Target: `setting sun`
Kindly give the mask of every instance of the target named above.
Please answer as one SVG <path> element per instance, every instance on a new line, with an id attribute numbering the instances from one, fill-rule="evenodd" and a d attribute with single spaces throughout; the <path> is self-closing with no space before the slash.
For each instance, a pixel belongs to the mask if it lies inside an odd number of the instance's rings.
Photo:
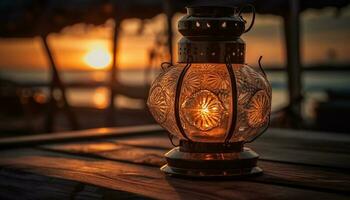
<path id="1" fill-rule="evenodd" d="M 87 52 L 83 59 L 84 59 L 84 62 L 92 68 L 95 69 L 103 69 L 107 68 L 110 64 L 112 59 L 110 54 L 106 49 L 102 48 L 94 48 Z"/>

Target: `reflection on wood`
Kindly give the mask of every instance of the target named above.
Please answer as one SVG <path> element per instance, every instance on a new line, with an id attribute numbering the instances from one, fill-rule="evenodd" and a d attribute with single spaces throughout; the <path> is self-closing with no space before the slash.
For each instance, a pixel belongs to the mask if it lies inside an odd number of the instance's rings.
<path id="1" fill-rule="evenodd" d="M 0 185 L 6 189 L 1 188 L 0 198 L 14 198 L 15 192 L 23 190 L 23 194 L 35 198 L 37 193 L 28 194 L 30 185 L 35 181 L 35 191 L 41 192 L 44 197 L 64 197 L 69 194 L 74 196 L 90 198 L 102 196 L 107 199 L 111 198 L 106 194 L 121 195 L 130 195 L 134 193 L 137 198 L 170 199 L 293 199 L 301 198 L 334 199 L 348 199 L 350 184 L 350 174 L 346 172 L 350 165 L 349 151 L 350 137 L 346 135 L 317 133 L 313 132 L 271 129 L 257 141 L 248 145 L 257 150 L 262 157 L 258 164 L 264 169 L 264 175 L 239 180 L 223 181 L 196 180 L 169 178 L 159 171 L 159 166 L 165 163 L 163 155 L 171 146 L 163 131 L 157 126 L 140 127 L 119 129 L 91 130 L 76 132 L 63 133 L 61 138 L 53 134 L 36 138 L 22 138 L 22 143 L 34 145 L 44 141 L 55 142 L 66 142 L 62 143 L 47 144 L 26 149 L 20 148 L 0 151 L 0 168 Z M 92 138 L 96 139 L 82 142 L 80 139 Z M 45 183 L 47 192 L 40 186 Z M 9 186 L 14 190 L 6 191 Z M 71 143 L 69 139 L 76 139 Z M 55 138 L 50 140 L 48 136 Z M 74 133 L 79 136 L 73 137 Z M 97 137 L 100 133 L 101 137 Z"/>
<path id="2" fill-rule="evenodd" d="M 160 126 L 156 125 L 145 125 L 143 126 L 128 127 L 110 128 L 100 128 L 96 129 L 84 130 L 72 132 L 64 132 L 53 134 L 43 134 L 27 136 L 16 137 L 12 137 L 0 139 L 0 149 L 21 147 L 30 146 L 41 144 L 46 144 L 56 142 L 56 143 L 60 142 L 89 140 L 99 138 L 104 138 L 120 136 L 153 133 L 159 133 L 164 131 Z"/>
<path id="3" fill-rule="evenodd" d="M 113 161 L 99 160 L 81 157 L 68 157 L 61 154 L 27 150 L 30 155 L 19 155 L 12 152 L 1 152 L 2 159 L 0 161 L 0 165 L 5 165 L 17 170 L 25 170 L 34 173 L 71 180 L 94 184 L 99 186 L 117 190 L 121 190 L 157 199 L 229 199 L 234 197 L 240 199 L 262 197 L 262 199 L 281 199 L 311 198 L 316 196 L 320 199 L 346 199 L 347 197 L 340 194 L 335 194 L 298 188 L 259 183 L 245 180 L 239 181 L 215 181 L 215 185 L 210 181 L 196 181 L 196 187 L 193 187 L 193 181 L 189 180 L 172 178 L 165 178 L 158 168 L 136 165 Z"/>
<path id="4" fill-rule="evenodd" d="M 163 138 L 155 136 L 156 137 L 148 137 L 146 141 L 151 141 L 153 146 L 140 147 L 142 143 L 120 144 L 124 142 L 117 140 L 106 142 L 102 141 L 98 142 L 62 144 L 58 145 L 47 145 L 40 147 L 43 149 L 73 155 L 93 157 L 130 163 L 133 163 L 159 167 L 166 163 L 163 155 L 168 151 L 165 149 L 161 149 L 164 137 Z M 324 168 L 316 167 L 295 165 L 286 164 L 277 160 L 273 162 L 266 161 L 259 161 L 259 165 L 263 168 L 265 172 L 263 176 L 252 179 L 251 181 L 275 183 L 276 184 L 290 185 L 294 187 L 322 188 L 326 190 L 341 192 L 348 192 L 347 188 L 350 188 L 350 175 L 341 173 L 337 170 L 324 171 Z M 264 159 L 266 152 L 268 157 L 274 157 L 273 153 L 263 150 L 258 152 L 262 154 Z M 304 160 L 311 159 L 307 154 L 303 154 Z M 320 160 L 324 159 L 321 155 Z M 276 148 L 277 152 L 280 148 Z"/>

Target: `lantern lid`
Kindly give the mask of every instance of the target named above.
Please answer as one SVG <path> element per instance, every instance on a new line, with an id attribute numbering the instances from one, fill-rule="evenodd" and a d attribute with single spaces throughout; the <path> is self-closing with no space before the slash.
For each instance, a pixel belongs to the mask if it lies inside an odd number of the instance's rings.
<path id="1" fill-rule="evenodd" d="M 229 7 L 205 6 L 195 6 L 193 7 L 187 7 L 187 15 L 185 16 L 179 21 L 178 26 L 179 31 L 183 36 L 191 38 L 193 40 L 226 40 L 233 39 L 238 37 L 244 33 L 245 26 L 245 22 L 239 14 L 237 13 L 235 8 Z"/>
<path id="2" fill-rule="evenodd" d="M 245 61 L 245 42 L 239 37 L 244 33 L 250 30 L 254 22 L 255 13 L 253 7 L 253 18 L 251 24 L 246 31 L 245 22 L 241 15 L 242 9 L 237 9 L 234 7 L 212 6 L 191 6 L 187 8 L 187 15 L 182 18 L 178 23 L 178 30 L 184 37 L 178 42 L 178 62 L 183 63 L 189 62 L 189 60 L 194 63 L 225 63 L 228 55 L 233 63 L 239 63 L 243 64 Z"/>
<path id="3" fill-rule="evenodd" d="M 214 6 L 188 6 L 187 8 L 186 6 L 187 12 L 187 14 L 191 16 L 200 16 L 215 17 L 219 17 L 230 16 L 235 14 L 235 8 L 233 7 Z"/>

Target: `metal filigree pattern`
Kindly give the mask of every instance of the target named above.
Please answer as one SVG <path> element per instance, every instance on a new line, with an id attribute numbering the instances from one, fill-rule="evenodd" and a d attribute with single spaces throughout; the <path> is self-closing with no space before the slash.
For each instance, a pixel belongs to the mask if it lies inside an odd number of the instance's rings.
<path id="1" fill-rule="evenodd" d="M 259 128 L 266 124 L 269 118 L 270 112 L 269 108 L 270 102 L 269 96 L 267 95 L 266 91 L 262 90 L 260 90 L 252 97 L 248 105 L 247 114 L 247 119 L 248 125 L 254 128 Z"/>
<path id="2" fill-rule="evenodd" d="M 200 73 L 198 73 L 191 71 L 186 77 L 183 84 L 184 90 L 185 92 L 189 94 L 194 92 L 200 89 L 202 82 L 203 78 L 202 78 Z"/>
<path id="3" fill-rule="evenodd" d="M 182 134 L 179 134 L 179 130 L 176 125 L 175 119 L 174 108 L 174 102 L 176 87 L 179 75 L 183 69 L 184 65 L 180 64 L 175 66 L 170 66 L 162 71 L 153 82 L 151 86 L 150 93 L 147 104 L 151 113 L 156 120 L 160 125 L 166 129 L 173 135 L 177 136 L 178 138 L 182 138 Z M 166 105 L 169 105 L 168 109 L 165 109 L 164 105 L 159 107 L 164 107 L 162 108 L 154 108 L 159 106 L 153 102 L 151 105 L 151 97 L 157 96 L 158 92 L 154 93 L 153 92 L 157 87 L 161 87 L 163 91 L 161 94 L 165 93 L 166 101 Z M 161 113 L 160 117 L 157 113 Z M 159 89 L 155 90 L 156 91 Z"/>
<path id="4" fill-rule="evenodd" d="M 229 122 L 229 117 L 228 110 L 230 110 L 231 104 L 231 98 L 230 81 L 225 64 L 192 64 L 184 78 L 180 100 L 181 107 L 180 116 L 183 128 L 188 136 L 195 141 L 200 141 L 204 142 L 208 141 L 213 142 L 218 142 L 223 141 L 226 133 L 226 128 Z M 197 108 L 190 112 L 189 109 L 192 105 Z M 203 102 L 199 102 L 199 98 L 203 98 Z M 210 113 L 202 112 L 206 110 L 211 112 Z M 188 107 L 184 107 L 185 104 Z"/>
<path id="5" fill-rule="evenodd" d="M 248 141 L 260 135 L 261 129 L 267 125 L 268 123 L 271 107 L 271 89 L 269 84 L 264 76 L 252 68 L 247 65 L 234 65 L 234 70 L 236 75 L 237 85 L 238 104 L 237 109 L 237 122 L 235 132 L 231 141 L 240 141 L 238 140 Z"/>
<path id="6" fill-rule="evenodd" d="M 173 66 L 169 67 L 163 72 L 159 75 L 157 79 L 160 79 L 156 82 L 158 82 L 161 84 L 168 94 L 169 94 L 174 91 L 171 90 L 175 87 L 175 86 L 177 82 L 180 72 L 181 74 L 182 67 L 176 67 Z"/>
<path id="7" fill-rule="evenodd" d="M 184 79 L 183 87 L 186 94 L 189 95 L 201 89 L 207 89 L 211 91 L 217 92 L 220 90 L 227 90 L 230 86 L 228 73 L 223 66 L 225 65 L 209 64 L 193 64 L 190 69 L 185 78 Z"/>
<path id="8" fill-rule="evenodd" d="M 212 72 L 214 73 L 205 74 L 204 79 L 208 87 L 215 90 L 216 89 L 218 89 L 227 90 L 230 84 L 228 79 L 226 79 L 225 75 L 220 74 L 217 72 Z"/>
<path id="9" fill-rule="evenodd" d="M 156 86 L 151 90 L 147 103 L 148 106 L 150 111 L 155 118 L 155 120 L 159 123 L 163 123 L 166 119 L 169 109 L 170 105 L 169 104 L 169 98 L 168 98 L 166 93 L 160 86 Z"/>
<path id="10" fill-rule="evenodd" d="M 224 108 L 221 102 L 217 96 L 213 93 L 207 90 L 201 90 L 196 93 L 185 101 L 182 106 L 183 112 L 187 121 L 192 125 L 198 129 L 202 131 L 207 131 L 212 129 L 220 125 L 222 118 L 222 113 L 224 112 Z"/>
<path id="11" fill-rule="evenodd" d="M 247 65 L 235 64 L 232 66 L 235 74 L 237 90 L 237 102 L 234 102 L 234 98 L 231 89 L 230 77 L 225 64 L 211 64 L 193 63 L 184 76 L 179 99 L 180 110 L 179 110 L 181 125 L 184 130 L 186 135 L 193 141 L 202 142 L 224 142 L 233 115 L 237 115 L 234 132 L 230 141 L 249 141 L 257 137 L 268 124 L 271 106 L 271 88 L 265 77 L 257 71 Z M 177 126 L 175 118 L 174 105 L 176 87 L 180 74 L 184 68 L 185 64 L 179 64 L 167 68 L 160 74 L 152 84 L 148 104 L 150 111 L 158 123 L 159 123 L 172 134 L 181 139 L 184 139 Z M 229 112 L 235 110 L 237 113 Z M 232 109 L 232 105 L 237 108 Z"/>

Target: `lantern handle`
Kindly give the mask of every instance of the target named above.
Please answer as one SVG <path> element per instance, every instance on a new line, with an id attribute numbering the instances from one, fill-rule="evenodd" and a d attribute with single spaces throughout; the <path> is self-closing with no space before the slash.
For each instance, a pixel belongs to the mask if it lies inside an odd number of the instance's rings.
<path id="1" fill-rule="evenodd" d="M 258 60 L 258 62 L 260 70 L 263 74 L 266 80 L 267 76 L 261 64 L 261 59 L 262 61 L 263 56 L 260 56 Z"/>
<path id="2" fill-rule="evenodd" d="M 231 60 L 231 56 L 230 55 L 226 55 L 225 60 L 226 68 L 229 74 L 230 79 L 231 83 L 231 87 L 232 99 L 233 102 L 238 102 L 237 95 L 237 86 L 235 80 L 236 82 L 236 76 L 232 66 Z M 229 142 L 232 137 L 234 133 L 235 128 L 237 124 L 237 106 L 232 106 L 232 108 L 231 110 L 233 114 L 232 113 L 231 123 L 229 128 L 227 132 L 227 137 L 226 135 L 225 142 L 226 144 L 229 143 Z"/>
<path id="3" fill-rule="evenodd" d="M 270 111 L 269 116 L 268 123 L 266 127 L 258 134 L 260 135 L 258 135 L 246 142 L 244 143 L 250 143 L 252 142 L 259 137 L 264 133 L 265 133 L 270 125 L 271 121 L 270 122 L 271 118 L 271 113 Z M 264 77 L 266 80 L 267 82 L 267 76 L 261 64 L 262 56 L 260 56 L 258 60 L 259 67 L 261 71 L 262 72 Z"/>
<path id="4" fill-rule="evenodd" d="M 253 26 L 255 21 L 255 16 L 256 12 L 255 7 L 251 4 L 248 4 L 244 5 L 244 6 L 240 8 L 238 15 L 240 18 L 244 20 L 245 24 L 247 22 L 243 19 L 242 15 L 243 10 L 247 7 L 250 7 L 251 10 L 253 15 L 252 18 L 251 22 L 249 26 L 244 32 L 245 33 L 249 32 Z"/>
<path id="5" fill-rule="evenodd" d="M 169 132 L 168 133 L 168 137 L 171 143 L 174 147 L 178 147 L 179 145 L 180 144 L 177 145 L 176 146 L 173 140 L 174 136 Z"/>
<path id="6" fill-rule="evenodd" d="M 185 66 L 182 70 L 178 78 L 178 81 L 176 87 L 174 106 L 175 121 L 178 129 L 184 138 L 191 142 L 193 141 L 187 136 L 182 124 L 180 116 L 180 95 L 181 89 L 183 82 L 184 77 L 188 70 L 191 66 L 193 58 L 192 56 L 188 56 L 187 59 L 186 65 Z"/>
<path id="7" fill-rule="evenodd" d="M 161 69 L 164 71 L 172 65 L 170 62 L 165 62 L 161 63 Z"/>

